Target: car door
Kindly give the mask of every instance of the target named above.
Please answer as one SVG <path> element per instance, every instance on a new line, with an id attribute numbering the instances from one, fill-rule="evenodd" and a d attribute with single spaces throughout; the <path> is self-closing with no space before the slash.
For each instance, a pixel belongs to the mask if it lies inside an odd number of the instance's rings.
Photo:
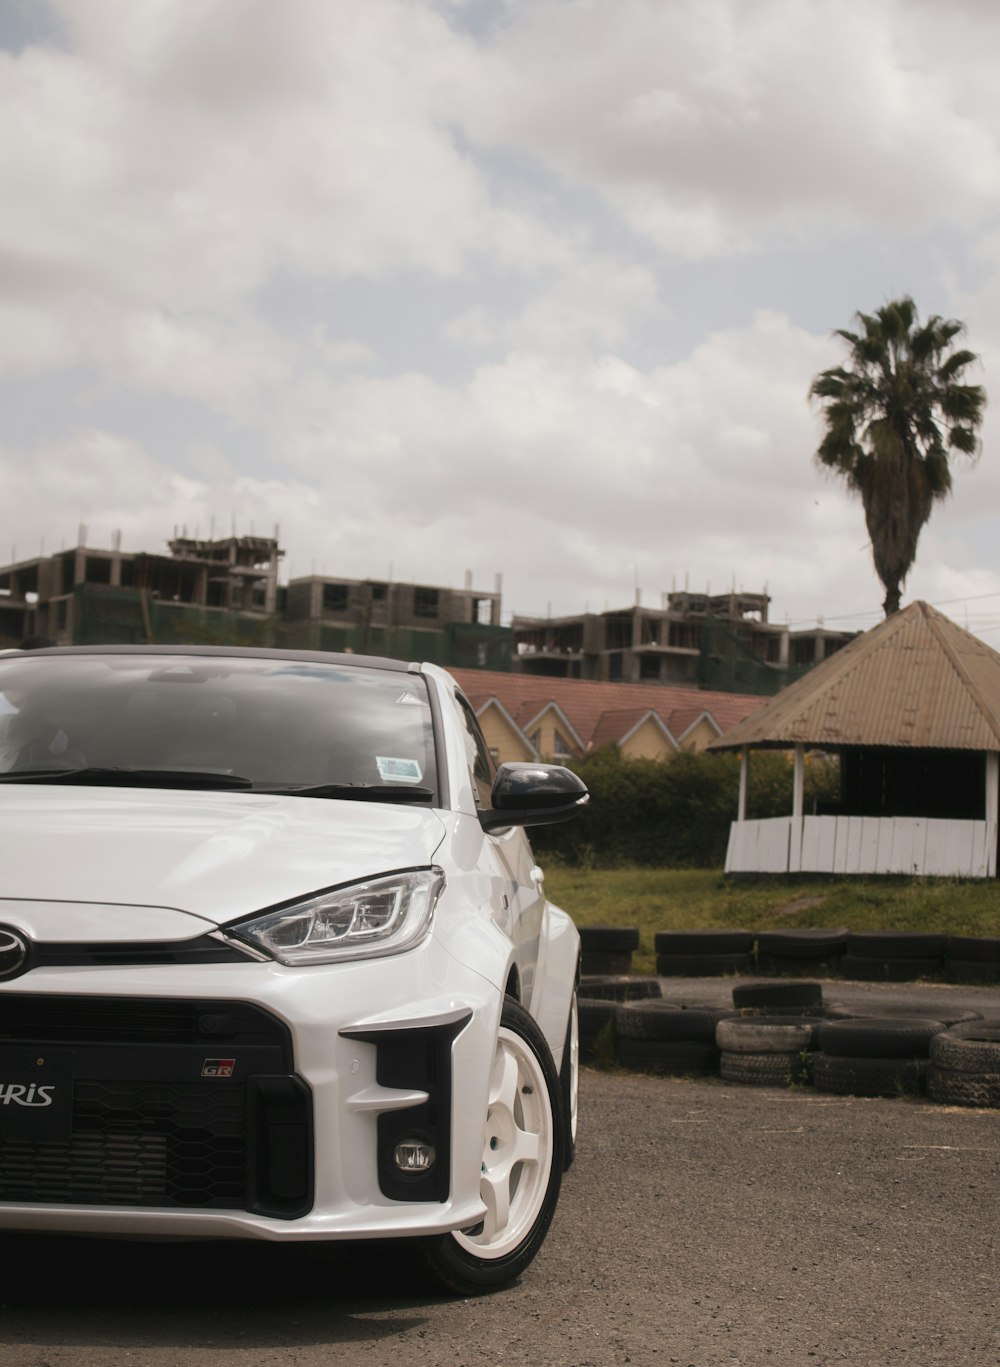
<path id="1" fill-rule="evenodd" d="M 495 864 L 504 887 L 509 921 L 508 930 L 515 948 L 523 1004 L 530 1007 L 534 986 L 545 902 L 542 884 L 542 872 L 536 863 L 527 836 L 521 827 L 508 827 L 484 836 L 489 856 Z M 462 696 L 457 695 L 467 734 L 467 756 L 477 801 L 481 807 L 489 807 L 495 770 L 491 755 L 471 706 Z"/>

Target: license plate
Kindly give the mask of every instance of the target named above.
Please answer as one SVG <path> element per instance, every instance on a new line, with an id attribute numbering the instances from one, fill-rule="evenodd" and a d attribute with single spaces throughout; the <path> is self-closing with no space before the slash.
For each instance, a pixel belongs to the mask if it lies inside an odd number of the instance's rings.
<path id="1" fill-rule="evenodd" d="M 74 1060 L 72 1051 L 65 1049 L 49 1049 L 43 1045 L 35 1047 L 0 1047 L 0 1139 L 33 1140 L 48 1142 L 66 1141 L 70 1138 L 72 1127 Z"/>

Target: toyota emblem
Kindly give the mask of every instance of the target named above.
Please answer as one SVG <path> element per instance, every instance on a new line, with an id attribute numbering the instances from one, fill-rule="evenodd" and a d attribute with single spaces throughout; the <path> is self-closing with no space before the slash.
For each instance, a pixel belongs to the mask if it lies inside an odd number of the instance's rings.
<path id="1" fill-rule="evenodd" d="M 28 951 L 26 942 L 16 933 L 0 928 L 0 977 L 6 977 L 15 973 L 23 967 L 27 958 Z"/>

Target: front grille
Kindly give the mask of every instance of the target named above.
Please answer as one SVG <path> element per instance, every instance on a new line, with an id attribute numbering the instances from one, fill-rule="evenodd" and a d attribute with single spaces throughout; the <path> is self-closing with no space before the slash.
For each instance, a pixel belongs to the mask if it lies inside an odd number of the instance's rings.
<path id="1" fill-rule="evenodd" d="M 57 1055 L 74 1074 L 68 1131 L 55 1138 L 23 1132 L 34 1121 L 27 1109 L 0 1105 L 0 1200 L 187 1209 L 244 1209 L 280 1218 L 295 1218 L 310 1209 L 312 1180 L 311 1094 L 294 1074 L 290 1036 L 284 1024 L 262 1009 L 246 1003 L 45 996 L 0 993 L 0 1069 L 25 1072 L 26 1044 L 37 1048 L 39 1060 Z M 35 1079 L 0 1076 L 0 1098 L 5 1084 Z M 17 1119 L 16 1132 L 3 1134 L 8 1115 Z"/>
<path id="2" fill-rule="evenodd" d="M 284 1024 L 258 1007 L 245 1003 L 117 997 L 81 997 L 13 993 L 0 995 L 0 1041 L 48 1042 L 69 1044 L 105 1042 L 196 1043 L 214 1041 L 245 1045 L 272 1044 L 282 1049 L 290 1067 L 291 1051 L 290 1035 Z"/>

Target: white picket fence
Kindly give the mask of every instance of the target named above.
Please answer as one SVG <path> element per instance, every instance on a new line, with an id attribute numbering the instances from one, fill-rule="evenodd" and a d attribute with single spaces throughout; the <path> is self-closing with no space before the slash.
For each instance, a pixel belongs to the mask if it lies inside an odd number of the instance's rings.
<path id="1" fill-rule="evenodd" d="M 731 826 L 725 868 L 727 872 L 823 872 L 839 874 L 904 874 L 984 878 L 996 876 L 997 822 L 918 818 L 890 818 L 847 816 L 792 816 L 735 822 Z"/>

